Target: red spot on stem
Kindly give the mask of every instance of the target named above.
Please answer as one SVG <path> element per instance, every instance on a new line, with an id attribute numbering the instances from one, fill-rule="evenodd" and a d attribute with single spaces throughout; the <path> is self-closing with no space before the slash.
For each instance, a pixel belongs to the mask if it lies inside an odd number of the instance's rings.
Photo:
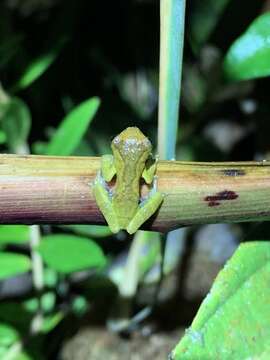
<path id="1" fill-rule="evenodd" d="M 215 195 L 207 196 L 204 199 L 204 201 L 208 202 L 208 206 L 210 207 L 219 206 L 221 201 L 233 200 L 237 199 L 239 195 L 237 194 L 233 191 L 228 190 L 224 190 L 224 191 L 216 193 Z"/>

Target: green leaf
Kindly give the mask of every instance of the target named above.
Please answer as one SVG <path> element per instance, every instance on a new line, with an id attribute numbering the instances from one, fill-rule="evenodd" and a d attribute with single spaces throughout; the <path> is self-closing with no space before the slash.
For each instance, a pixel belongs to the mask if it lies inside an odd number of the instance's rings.
<path id="1" fill-rule="evenodd" d="M 108 226 L 96 225 L 61 225 L 63 226 L 59 226 L 63 229 L 70 230 L 80 235 L 101 238 L 106 237 L 112 235 L 112 233 L 109 228 Z"/>
<path id="2" fill-rule="evenodd" d="M 17 331 L 14 328 L 7 324 L 1 323 L 0 324 L 0 347 L 8 347 L 10 346 L 19 339 L 19 335 Z"/>
<path id="3" fill-rule="evenodd" d="M 7 301 L 4 303 L 0 303 L 0 323 L 7 322 L 16 328 L 20 334 L 29 334 L 29 325 L 33 317 L 33 313 L 26 312 L 26 302 L 19 302 Z M 43 340 L 39 337 L 31 337 L 30 341 L 27 341 L 27 347 L 24 346 L 24 351 L 16 356 L 16 360 L 23 360 L 21 359 L 28 360 L 32 359 L 39 360 L 45 359 L 41 354 L 41 343 Z M 0 343 L 0 359 L 6 360 L 3 354 L 7 351 L 7 347 L 2 347 Z"/>
<path id="4" fill-rule="evenodd" d="M 38 312 L 40 308 L 41 308 L 44 314 L 51 312 L 54 308 L 56 300 L 56 296 L 54 292 L 47 292 L 43 294 L 42 294 L 39 300 L 37 297 L 26 300 L 23 304 L 24 309 L 28 312 L 30 313 L 34 313 Z"/>
<path id="5" fill-rule="evenodd" d="M 25 146 L 29 133 L 31 125 L 31 115 L 29 110 L 27 106 L 21 99 L 15 97 L 10 99 L 6 102 L 0 105 L 1 122 L 0 124 L 2 128 L 6 135 L 6 139 L 10 152 L 20 152 Z"/>
<path id="6" fill-rule="evenodd" d="M 5 359 L 5 356 L 8 350 L 7 347 L 0 346 L 0 359 Z"/>
<path id="7" fill-rule="evenodd" d="M 31 263 L 30 259 L 26 256 L 24 255 L 5 252 L 1 252 L 0 255 L 0 280 L 15 276 L 28 271 L 31 269 Z"/>
<path id="8" fill-rule="evenodd" d="M 39 249 L 42 256 L 47 265 L 59 272 L 67 274 L 70 273 L 93 267 L 104 267 L 106 260 L 100 247 L 92 240 L 86 238 L 75 236 L 58 234 L 60 235 L 51 235 L 43 237 Z"/>
<path id="9" fill-rule="evenodd" d="M 0 359 L 3 360 L 7 359 L 18 360 L 34 360 L 34 358 L 32 357 L 27 353 L 25 351 L 10 355 L 9 351 L 10 350 L 5 347 L 0 347 Z"/>
<path id="10" fill-rule="evenodd" d="M 24 351 L 20 353 L 15 357 L 14 358 L 13 360 L 33 360 L 35 359 L 26 352 Z"/>
<path id="11" fill-rule="evenodd" d="M 270 63 L 269 59 L 270 55 L 270 13 L 269 12 L 260 16 L 254 20 L 245 33 L 236 40 L 229 49 L 224 61 L 224 72 L 228 79 L 235 80 L 251 79 L 270 75 Z"/>
<path id="12" fill-rule="evenodd" d="M 190 37 L 193 46 L 196 49 L 204 44 L 207 40 L 211 34 L 215 27 L 220 17 L 228 4 L 230 0 L 206 0 L 202 1 L 198 0 L 193 3 L 193 7 L 190 16 L 188 27 L 188 33 Z"/>
<path id="13" fill-rule="evenodd" d="M 4 131 L 0 130 L 0 144 L 2 144 L 6 143 L 7 140 L 6 135 Z"/>
<path id="14" fill-rule="evenodd" d="M 56 131 L 53 137 L 48 145 L 46 152 L 47 155 L 57 155 L 66 156 L 71 155 L 79 144 L 93 118 L 97 111 L 100 104 L 100 101 L 96 96 L 81 103 L 70 112 L 62 121 L 60 125 Z"/>
<path id="15" fill-rule="evenodd" d="M 29 241 L 30 233 L 29 226 L 23 225 L 0 225 L 0 247 L 7 244 L 21 244 L 25 243 Z"/>
<path id="16" fill-rule="evenodd" d="M 44 271 L 44 284 L 45 284 L 47 288 L 55 288 L 57 284 L 58 280 L 58 273 L 54 270 L 50 268 L 45 268 Z"/>
<path id="17" fill-rule="evenodd" d="M 89 307 L 86 297 L 82 296 L 76 296 L 71 304 L 73 313 L 77 315 L 77 316 L 81 316 L 81 315 L 85 314 Z"/>
<path id="18" fill-rule="evenodd" d="M 47 142 L 41 141 L 37 141 L 33 143 L 31 147 L 32 153 L 35 154 L 40 155 L 44 155 L 46 153 L 47 147 Z"/>
<path id="19" fill-rule="evenodd" d="M 7 359 L 18 360 L 33 360 L 37 359 L 35 356 L 35 358 L 31 356 L 26 352 L 25 351 L 16 353 L 16 354 L 13 353 L 12 355 L 10 354 L 9 349 L 8 349 L 5 347 L 0 347 L 0 359 L 3 360 Z M 40 359 L 39 357 L 38 359 Z"/>
<path id="20" fill-rule="evenodd" d="M 61 40 L 51 51 L 38 57 L 29 64 L 26 68 L 24 72 L 15 85 L 12 87 L 11 92 L 16 92 L 26 88 L 30 85 L 42 75 L 51 65 L 54 62 L 62 48 L 65 42 L 65 40 Z"/>
<path id="21" fill-rule="evenodd" d="M 44 335 L 45 334 L 53 330 L 61 321 L 64 317 L 64 314 L 61 312 L 57 312 L 57 313 L 49 315 L 44 317 L 41 329 L 41 331 Z"/>
<path id="22" fill-rule="evenodd" d="M 217 359 L 224 360 L 235 359 L 267 359 L 266 354 L 270 349 L 270 314 L 269 310 L 270 288 L 270 242 L 250 242 L 241 245 L 231 259 L 217 277 L 210 292 L 203 302 L 190 328 L 186 331 L 185 335 L 175 349 L 172 358 L 176 360 Z"/>
<path id="23" fill-rule="evenodd" d="M 54 292 L 47 292 L 41 296 L 40 302 L 41 304 L 41 308 L 45 314 L 46 313 L 50 312 L 54 309 L 56 301 L 56 296 Z"/>
<path id="24" fill-rule="evenodd" d="M 56 312 L 58 313 L 49 314 L 47 315 L 43 314 L 43 321 L 40 329 L 41 333 L 47 333 L 54 329 L 64 317 L 64 313 L 60 312 Z M 24 307 L 28 309 L 28 311 L 32 313 L 32 315 L 30 319 L 33 318 L 33 314 L 35 314 L 39 309 L 39 307 L 38 300 L 35 298 L 25 301 L 24 303 Z M 29 321 L 28 324 L 29 326 Z"/>

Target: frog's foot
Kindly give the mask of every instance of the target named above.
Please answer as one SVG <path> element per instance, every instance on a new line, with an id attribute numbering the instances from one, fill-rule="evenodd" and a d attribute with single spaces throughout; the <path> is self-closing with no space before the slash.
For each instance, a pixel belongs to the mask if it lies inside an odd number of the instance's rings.
<path id="1" fill-rule="evenodd" d="M 149 196 L 138 209 L 135 215 L 128 225 L 126 231 L 130 234 L 132 234 L 136 232 L 142 224 L 150 218 L 157 210 L 161 204 L 163 200 L 164 196 L 162 193 L 155 191 L 156 192 L 152 192 Z"/>
<path id="2" fill-rule="evenodd" d="M 110 229 L 113 233 L 117 233 L 120 229 L 116 215 L 113 208 L 110 196 L 104 185 L 105 185 L 104 180 L 102 182 L 102 176 L 98 175 L 93 187 L 93 192 L 98 206 L 106 220 Z"/>

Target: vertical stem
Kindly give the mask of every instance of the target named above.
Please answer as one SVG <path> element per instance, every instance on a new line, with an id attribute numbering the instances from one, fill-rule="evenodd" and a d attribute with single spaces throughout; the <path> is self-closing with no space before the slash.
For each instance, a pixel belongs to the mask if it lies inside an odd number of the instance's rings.
<path id="1" fill-rule="evenodd" d="M 32 270 L 33 284 L 39 303 L 38 310 L 33 318 L 31 322 L 30 331 L 33 334 L 37 334 L 39 333 L 43 323 L 43 315 L 41 305 L 41 298 L 42 292 L 44 285 L 44 275 L 43 262 L 41 257 L 39 253 L 36 249 L 40 243 L 40 226 L 36 225 L 32 225 L 30 228 L 30 248 L 32 263 Z"/>
<path id="2" fill-rule="evenodd" d="M 159 98 L 158 121 L 158 153 L 161 159 L 170 160 L 175 159 L 175 153 L 178 129 L 178 123 L 180 99 L 182 71 L 184 36 L 185 14 L 186 0 L 160 0 L 160 58 L 159 81 Z M 164 247 L 164 253 L 173 253 L 167 257 L 170 258 L 178 252 L 180 258 L 180 252 L 167 241 L 167 237 L 164 237 L 165 241 Z M 163 272 L 168 265 L 165 258 L 161 268 L 161 278 L 159 284 L 159 289 L 161 285 Z M 182 238 L 182 229 L 178 229 L 174 231 L 174 235 L 180 239 Z"/>
<path id="3" fill-rule="evenodd" d="M 159 96 L 158 134 L 158 150 L 159 156 L 163 159 L 170 160 L 175 157 L 175 150 L 177 135 L 181 82 L 184 35 L 185 11 L 185 0 L 160 0 L 160 63 Z"/>
<path id="4" fill-rule="evenodd" d="M 42 291 L 44 285 L 43 272 L 43 264 L 42 259 L 39 253 L 36 249 L 37 247 L 40 243 L 40 227 L 37 225 L 33 225 L 31 226 L 30 227 L 30 242 L 31 254 L 33 270 L 33 282 L 35 290 L 39 293 Z"/>

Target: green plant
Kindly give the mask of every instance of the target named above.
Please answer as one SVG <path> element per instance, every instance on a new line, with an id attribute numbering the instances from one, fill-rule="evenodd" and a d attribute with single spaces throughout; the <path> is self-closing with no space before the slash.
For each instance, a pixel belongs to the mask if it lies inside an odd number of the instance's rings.
<path id="1" fill-rule="evenodd" d="M 95 177 L 100 161 L 96 158 L 75 158 L 70 155 L 97 156 L 110 152 L 109 146 L 111 138 L 127 126 L 136 125 L 142 128 L 155 144 L 162 160 L 180 159 L 195 161 L 187 163 L 160 162 L 159 179 L 171 197 L 166 209 L 162 209 L 149 228 L 168 230 L 180 224 L 244 220 L 269 219 L 268 182 L 268 163 L 251 164 L 231 163 L 224 165 L 218 163 L 198 164 L 195 160 L 220 161 L 230 159 L 230 153 L 219 149 L 203 135 L 203 129 L 213 122 L 214 116 L 236 116 L 230 106 L 240 108 L 257 103 L 256 119 L 249 113 L 240 112 L 251 133 L 257 125 L 262 138 L 269 133 L 262 127 L 268 114 L 268 104 L 262 91 L 254 92 L 254 78 L 269 76 L 269 12 L 257 17 L 247 29 L 231 46 L 225 56 L 220 55 L 224 44 L 210 38 L 228 6 L 238 6 L 228 1 L 193 1 L 186 27 L 187 60 L 183 63 L 183 81 L 181 87 L 182 54 L 184 39 L 185 0 L 161 0 L 161 38 L 159 131 L 156 139 L 157 82 L 158 72 L 154 62 L 146 66 L 137 50 L 141 41 L 143 49 L 153 49 L 144 35 L 136 42 L 140 26 L 146 26 L 147 20 L 134 27 L 132 48 L 124 49 L 121 40 L 122 32 L 105 35 L 113 42 L 118 61 L 109 57 L 111 47 L 105 43 L 99 28 L 87 33 L 84 24 L 97 24 L 84 18 L 83 0 L 77 5 L 60 1 L 43 17 L 34 11 L 25 17 L 31 29 L 30 35 L 23 25 L 13 28 L 13 12 L 2 3 L 0 7 L 4 14 L 0 29 L 0 69 L 4 70 L 0 92 L 0 144 L 2 151 L 21 155 L 15 158 L 2 155 L 0 169 L 4 178 L 17 177 L 17 184 L 21 184 L 21 194 L 13 193 L 13 201 L 0 212 L 3 216 L 13 214 L 22 207 L 26 217 L 22 220 L 29 224 L 33 214 L 27 209 L 36 203 L 43 219 L 50 215 L 54 225 L 0 225 L 0 281 L 7 282 L 17 275 L 22 283 L 27 276 L 32 285 L 10 299 L 4 295 L 0 304 L 0 359 L 39 359 L 55 356 L 69 328 L 80 326 L 80 318 L 105 297 L 108 303 L 116 296 L 116 316 L 106 314 L 106 319 L 113 330 L 131 331 L 149 316 L 159 300 L 158 291 L 162 273 L 165 278 L 176 270 L 180 255 L 179 242 L 183 240 L 182 229 L 167 234 L 165 239 L 155 232 L 139 232 L 131 239 L 123 232 L 114 237 L 107 227 L 98 225 L 62 224 L 61 217 L 75 208 L 73 215 L 91 216 L 97 223 L 102 221 L 89 192 L 88 182 Z M 175 359 L 229 358 L 242 359 L 252 356 L 265 360 L 269 352 L 269 328 L 268 303 L 269 257 L 268 234 L 260 236 L 258 232 L 247 240 L 265 240 L 242 244 L 219 275 L 186 333 L 171 355 Z M 137 298 L 139 291 L 146 284 L 155 286 L 154 296 L 138 310 Z M 39 157 L 34 158 L 25 172 L 19 172 L 21 161 L 27 161 L 31 149 L 33 154 L 49 156 L 45 173 Z M 40 21 L 45 21 L 49 44 L 57 44 L 44 48 L 35 37 Z M 50 189 L 60 192 L 54 208 L 44 206 Z M 37 178 L 44 187 L 39 198 L 32 197 L 31 186 L 37 186 Z M 227 199 L 238 195 L 238 208 L 230 207 Z M 180 131 L 178 127 L 180 88 L 182 97 Z M 88 7 L 87 17 L 95 13 L 95 2 Z M 222 194 L 215 190 L 223 181 L 227 186 Z M 239 191 L 236 195 L 229 192 L 236 183 Z M 29 188 L 25 189 L 24 177 L 31 182 Z M 125 70 L 114 64 L 125 62 Z M 99 97 L 88 97 L 98 89 Z M 116 256 L 124 252 L 124 263 Z M 155 21 L 149 21 L 153 35 Z M 141 64 L 133 70 L 134 59 Z M 227 206 L 214 208 L 219 201 Z M 25 11 L 18 5 L 16 14 Z M 215 42 L 215 47 L 208 48 L 211 41 Z M 24 189 L 29 195 L 23 201 Z M 60 187 L 62 181 L 67 181 L 67 186 Z M 115 31 L 116 18 L 111 29 Z M 28 44 L 34 40 L 33 48 Z M 69 181 L 76 176 L 76 182 Z M 259 329 L 254 336 L 254 328 Z"/>

